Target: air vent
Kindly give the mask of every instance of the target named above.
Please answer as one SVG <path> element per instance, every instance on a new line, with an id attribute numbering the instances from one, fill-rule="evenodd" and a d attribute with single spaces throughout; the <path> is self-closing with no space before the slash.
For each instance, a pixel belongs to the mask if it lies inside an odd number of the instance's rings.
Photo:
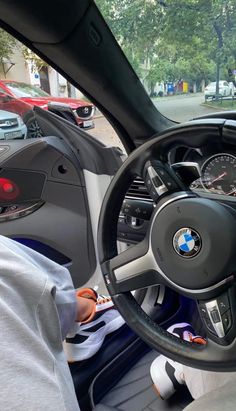
<path id="1" fill-rule="evenodd" d="M 144 182 L 141 178 L 137 177 L 135 179 L 128 190 L 125 197 L 127 198 L 140 199 L 144 199 L 149 201 L 153 201 L 152 200 L 148 192 Z"/>

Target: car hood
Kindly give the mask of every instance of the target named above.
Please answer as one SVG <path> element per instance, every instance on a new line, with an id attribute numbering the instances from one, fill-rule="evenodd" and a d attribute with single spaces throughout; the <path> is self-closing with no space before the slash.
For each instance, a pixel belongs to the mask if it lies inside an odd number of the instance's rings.
<path id="1" fill-rule="evenodd" d="M 16 114 L 8 111 L 2 110 L 0 110 L 0 120 L 11 119 L 15 119 L 16 117 L 20 117 Z"/>
<path id="2" fill-rule="evenodd" d="M 76 109 L 83 106 L 88 105 L 86 106 L 90 106 L 93 104 L 77 99 L 70 98 L 56 97 L 50 96 L 48 97 L 22 97 L 21 100 L 33 105 L 39 106 L 44 109 L 47 108 L 48 103 L 52 102 L 59 103 L 64 105 L 65 104 L 69 105 L 72 109 Z"/>

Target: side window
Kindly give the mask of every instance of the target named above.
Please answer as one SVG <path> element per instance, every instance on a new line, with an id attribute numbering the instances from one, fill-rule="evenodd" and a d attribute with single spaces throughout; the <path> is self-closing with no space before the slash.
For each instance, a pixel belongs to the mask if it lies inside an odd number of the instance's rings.
<path id="1" fill-rule="evenodd" d="M 4 132 L 4 135 L 0 138 L 35 138 L 44 136 L 34 116 L 33 107 L 38 106 L 46 110 L 50 111 L 72 123 L 101 141 L 106 145 L 119 146 L 124 152 L 124 147 L 111 125 L 92 103 L 78 90 L 54 69 L 47 64 L 30 50 L 7 33 L 0 29 L 0 41 L 7 43 L 7 47 L 0 48 L 0 59 L 2 63 L 0 67 L 0 109 L 4 111 L 2 121 L 12 118 L 18 121 L 18 129 L 9 126 L 9 130 Z"/>

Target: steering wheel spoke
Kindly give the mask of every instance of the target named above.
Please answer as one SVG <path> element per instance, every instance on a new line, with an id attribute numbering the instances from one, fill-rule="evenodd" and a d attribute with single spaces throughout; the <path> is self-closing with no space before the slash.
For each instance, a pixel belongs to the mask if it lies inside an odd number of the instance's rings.
<path id="1" fill-rule="evenodd" d="M 156 202 L 162 197 L 171 193 L 182 191 L 188 191 L 189 189 L 179 178 L 175 173 L 171 167 L 166 163 L 160 162 L 162 161 L 152 159 L 147 161 L 144 167 L 143 172 L 143 177 L 145 184 L 152 199 Z"/>
<path id="2" fill-rule="evenodd" d="M 198 301 L 198 308 L 201 318 L 206 330 L 209 337 L 211 339 L 220 345 L 229 345 L 236 337 L 236 325 L 235 308 L 236 304 L 235 299 L 235 284 L 233 286 L 216 297 L 210 300 Z"/>
<path id="3" fill-rule="evenodd" d="M 110 260 L 103 263 L 103 271 L 104 269 L 111 274 L 104 277 L 108 288 L 111 295 L 143 288 L 162 283 L 161 278 L 156 269 L 155 259 L 151 250 L 148 246 L 148 242 L 146 239 L 137 245 L 131 247 Z M 112 281 L 110 281 L 110 276 L 112 276 Z"/>

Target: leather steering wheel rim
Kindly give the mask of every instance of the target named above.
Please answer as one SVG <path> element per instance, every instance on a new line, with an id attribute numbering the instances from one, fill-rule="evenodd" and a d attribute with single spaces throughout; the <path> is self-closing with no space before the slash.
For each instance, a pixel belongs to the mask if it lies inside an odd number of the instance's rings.
<path id="1" fill-rule="evenodd" d="M 99 259 L 107 288 L 117 308 L 128 324 L 147 344 L 159 352 L 186 365 L 202 369 L 214 371 L 236 371 L 236 327 L 233 327 L 234 334 L 230 344 L 222 346 L 209 337 L 206 346 L 190 343 L 177 338 L 166 331 L 148 317 L 136 301 L 131 292 L 133 288 L 129 288 L 129 280 L 125 281 L 123 286 L 114 273 L 122 266 L 122 259 L 132 262 L 141 262 L 138 258 L 141 247 L 145 247 L 148 254 L 152 233 L 149 232 L 142 244 L 134 246 L 132 251 L 128 251 L 117 255 L 116 239 L 117 235 L 117 222 L 122 203 L 126 192 L 135 176 L 144 177 L 144 170 L 149 160 L 158 159 L 162 164 L 167 164 L 167 152 L 177 144 L 192 148 L 200 147 L 207 141 L 215 142 L 220 141 L 230 142 L 236 145 L 236 121 L 222 119 L 207 119 L 194 121 L 173 127 L 153 138 L 134 151 L 125 161 L 113 179 L 105 195 L 99 219 L 98 240 Z M 171 192 L 169 196 L 160 199 L 157 208 L 166 208 L 166 200 L 173 208 L 173 203 L 187 206 L 191 210 L 192 206 L 201 207 L 225 218 L 229 224 L 234 223 L 236 228 L 236 214 L 232 211 L 212 200 L 191 198 L 192 194 L 175 176 L 171 176 L 178 186 L 178 190 Z M 209 287 L 198 290 L 195 285 L 191 291 L 194 299 L 199 300 L 211 298 L 216 294 L 223 291 L 228 287 L 234 286 L 234 276 L 231 272 L 223 278 L 221 271 L 216 285 L 211 283 Z M 191 296 L 190 289 L 176 284 L 176 289 L 173 284 L 173 279 L 162 277 L 164 284 L 174 288 L 179 292 L 185 295 Z M 148 266 L 147 273 L 147 286 L 154 285 L 154 275 Z M 232 242 L 236 236 L 236 230 L 227 241 Z M 141 288 L 139 281 L 139 276 L 133 277 L 137 280 L 136 289 Z M 232 266 L 236 268 L 236 260 L 232 257 Z M 158 218 L 165 214 L 161 211 Z M 140 281 L 144 281 L 145 275 L 142 276 Z M 208 297 L 208 293 L 209 288 L 211 292 Z"/>

